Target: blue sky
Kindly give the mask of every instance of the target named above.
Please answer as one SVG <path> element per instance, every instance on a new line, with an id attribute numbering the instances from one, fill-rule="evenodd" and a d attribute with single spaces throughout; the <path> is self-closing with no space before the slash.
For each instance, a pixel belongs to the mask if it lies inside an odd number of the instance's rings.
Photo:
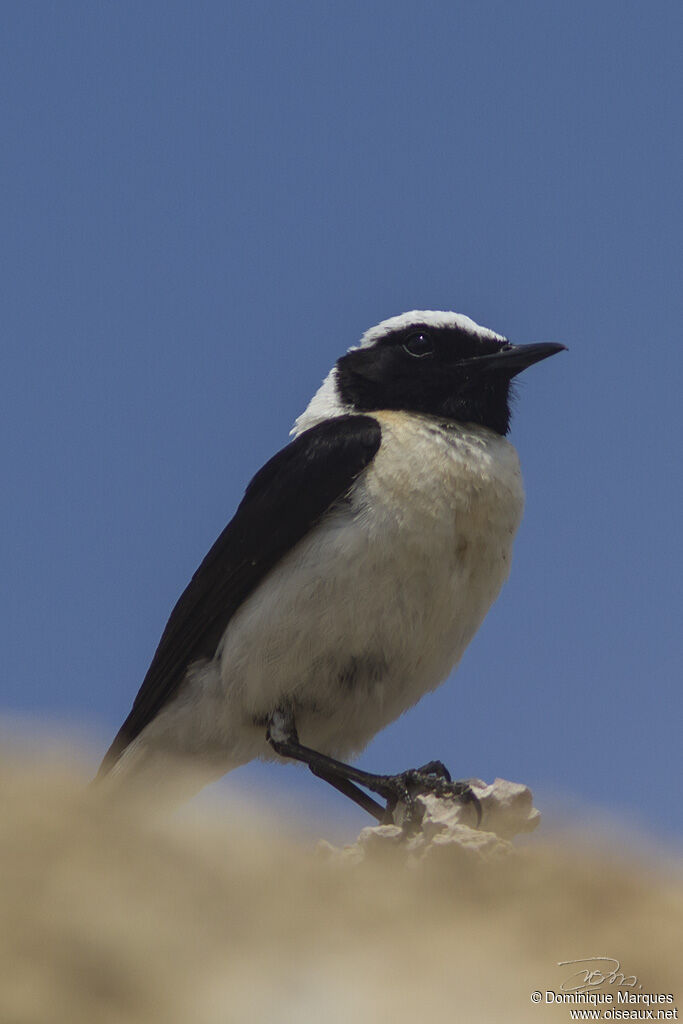
<path id="1" fill-rule="evenodd" d="M 375 739 L 360 761 L 370 769 L 397 770 L 440 756 L 458 775 L 526 781 L 550 803 L 556 794 L 668 837 L 681 836 L 681 488 L 679 424 L 681 397 L 680 46 L 683 12 L 679 3 L 449 2 L 147 2 L 4 4 L 0 45 L 2 96 L 1 224 L 3 493 L 0 515 L 2 546 L 3 712 L 82 730 L 103 750 L 130 706 L 171 607 L 261 463 L 288 440 L 288 429 L 336 358 L 376 321 L 411 308 L 456 309 L 517 341 L 560 340 L 571 350 L 525 374 L 511 434 L 522 460 L 528 498 L 510 580 L 452 680 Z M 355 828 L 365 818 L 300 769 L 253 765 L 236 772 L 226 784 L 260 791 L 294 810 L 307 805 Z"/>

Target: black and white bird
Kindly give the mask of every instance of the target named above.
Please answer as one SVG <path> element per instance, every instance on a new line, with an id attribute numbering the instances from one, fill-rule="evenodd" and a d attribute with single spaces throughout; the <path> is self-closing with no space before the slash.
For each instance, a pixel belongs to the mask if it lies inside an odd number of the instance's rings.
<path id="1" fill-rule="evenodd" d="M 136 782 L 161 787 L 172 764 L 181 766 L 182 798 L 251 759 L 295 758 L 381 819 L 386 810 L 358 787 L 365 787 L 394 803 L 409 778 L 451 780 L 439 761 L 402 776 L 374 776 L 338 761 L 360 752 L 375 734 L 443 682 L 458 662 L 509 574 L 513 540 L 522 516 L 524 496 L 517 453 L 508 440 L 511 381 L 524 369 L 564 348 L 553 343 L 517 346 L 459 313 L 415 310 L 374 326 L 338 361 L 293 427 L 294 439 L 263 466 L 250 483 L 236 513 L 204 559 L 173 610 L 133 707 L 104 758 L 98 777 L 118 786 Z"/>

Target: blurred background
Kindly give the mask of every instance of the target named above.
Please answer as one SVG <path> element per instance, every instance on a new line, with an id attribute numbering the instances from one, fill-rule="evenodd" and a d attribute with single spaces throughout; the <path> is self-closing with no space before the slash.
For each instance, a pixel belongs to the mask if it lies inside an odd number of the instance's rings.
<path id="1" fill-rule="evenodd" d="M 681 605 L 680 328 L 681 5 L 673 2 L 401 2 L 70 2 L 3 5 L 0 45 L 2 96 L 1 224 L 3 501 L 1 506 L 3 671 L 1 705 L 6 731 L 87 740 L 93 769 L 130 707 L 172 606 L 262 462 L 288 441 L 288 430 L 334 361 L 368 326 L 411 308 L 454 309 L 520 342 L 560 340 L 570 351 L 525 375 L 510 436 L 520 452 L 528 497 L 510 581 L 466 654 L 456 677 L 376 738 L 359 762 L 371 770 L 398 770 L 439 757 L 460 777 L 509 778 L 532 786 L 538 806 L 571 817 L 626 821 L 668 842 L 680 838 Z M 219 785 L 279 802 L 282 811 L 351 836 L 366 817 L 299 767 L 255 765 L 242 768 Z"/>

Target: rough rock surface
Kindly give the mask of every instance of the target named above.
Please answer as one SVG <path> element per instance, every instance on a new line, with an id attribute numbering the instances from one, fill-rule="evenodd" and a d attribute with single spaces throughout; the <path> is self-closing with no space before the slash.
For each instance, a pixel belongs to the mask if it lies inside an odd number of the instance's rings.
<path id="1" fill-rule="evenodd" d="M 496 779 L 489 785 L 475 778 L 470 784 L 481 805 L 482 819 L 477 828 L 475 807 L 456 798 L 435 796 L 431 794 L 415 796 L 411 820 L 421 819 L 418 829 L 405 827 L 404 818 L 405 807 L 399 803 L 394 812 L 394 824 L 371 826 L 362 830 L 356 842 L 341 850 L 324 841 L 319 844 L 321 854 L 347 861 L 358 862 L 393 849 L 404 852 L 407 860 L 414 863 L 436 855 L 447 846 L 451 855 L 457 851 L 462 857 L 487 860 L 507 855 L 511 849 L 510 841 L 515 835 L 533 831 L 540 821 L 540 812 L 534 807 L 531 791 L 522 784 Z"/>

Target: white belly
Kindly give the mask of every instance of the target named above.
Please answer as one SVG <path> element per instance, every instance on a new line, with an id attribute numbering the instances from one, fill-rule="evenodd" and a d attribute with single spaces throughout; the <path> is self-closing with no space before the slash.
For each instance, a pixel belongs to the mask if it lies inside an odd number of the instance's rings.
<path id="1" fill-rule="evenodd" d="M 208 755 L 225 769 L 257 756 L 274 757 L 265 740 L 265 719 L 279 704 L 292 703 L 302 744 L 343 758 L 362 749 L 376 732 L 441 683 L 461 657 L 509 573 L 512 542 L 522 514 L 523 493 L 516 451 L 505 439 L 483 428 L 443 425 L 432 417 L 385 412 L 372 414 L 382 425 L 382 443 L 378 454 L 344 501 L 278 565 L 232 618 L 214 661 L 195 668 L 180 694 L 139 737 L 144 744 L 173 744 L 177 753 Z"/>

